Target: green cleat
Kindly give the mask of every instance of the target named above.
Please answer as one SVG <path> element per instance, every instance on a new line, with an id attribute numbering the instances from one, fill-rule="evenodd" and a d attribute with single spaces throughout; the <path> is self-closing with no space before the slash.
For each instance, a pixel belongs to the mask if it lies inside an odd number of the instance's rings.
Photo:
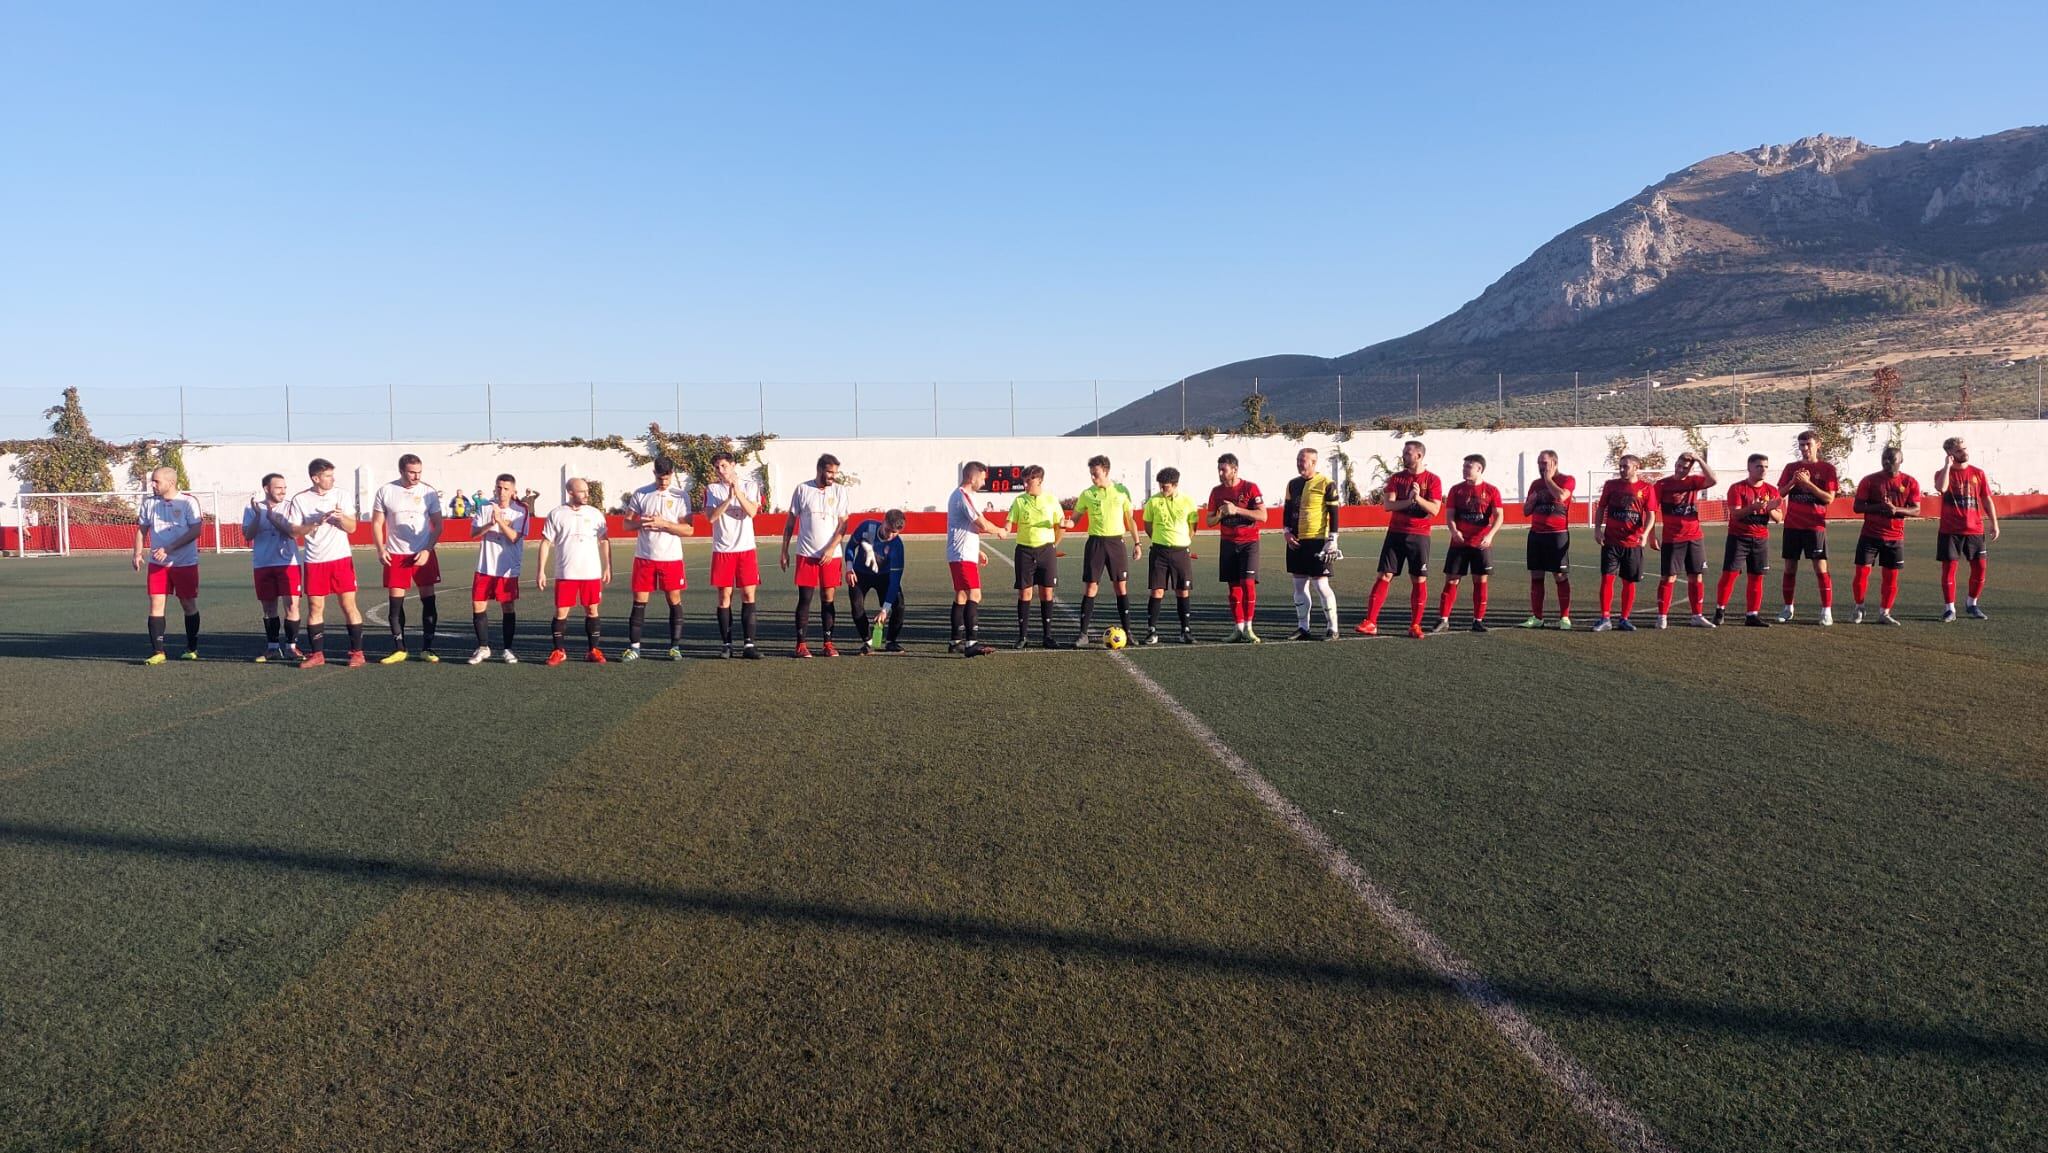
<path id="1" fill-rule="evenodd" d="M 146 666 L 155 666 L 165 664 L 168 659 L 165 653 L 160 652 L 156 652 L 142 662 Z"/>
<path id="2" fill-rule="evenodd" d="M 199 654 L 194 650 L 188 650 L 180 654 L 179 659 L 186 661 L 199 661 Z"/>
<path id="3" fill-rule="evenodd" d="M 1558 621 L 1557 628 L 1563 631 L 1570 631 L 1573 627 L 1571 620 L 1568 616 L 1561 616 Z"/>
<path id="4" fill-rule="evenodd" d="M 440 663 L 441 658 L 432 650 L 424 650 L 420 655 L 420 659 L 426 663 L 433 664 Z"/>
<path id="5" fill-rule="evenodd" d="M 641 657 L 641 651 L 639 647 L 635 646 L 628 646 L 621 654 L 621 660 L 627 662 L 638 661 Z"/>
<path id="6" fill-rule="evenodd" d="M 1262 640 L 1256 633 L 1251 625 L 1248 622 L 1244 631 L 1244 636 L 1253 644 L 1262 644 Z"/>
<path id="7" fill-rule="evenodd" d="M 671 646 L 667 651 L 667 656 L 670 661 L 677 662 L 683 660 L 683 650 L 678 646 Z"/>
<path id="8" fill-rule="evenodd" d="M 1541 616 L 1530 615 L 1519 627 L 1523 629 L 1542 629 L 1545 625 L 1545 621 Z"/>
<path id="9" fill-rule="evenodd" d="M 410 658 L 407 650 L 398 649 L 378 661 L 382 665 L 395 665 L 406 661 Z"/>

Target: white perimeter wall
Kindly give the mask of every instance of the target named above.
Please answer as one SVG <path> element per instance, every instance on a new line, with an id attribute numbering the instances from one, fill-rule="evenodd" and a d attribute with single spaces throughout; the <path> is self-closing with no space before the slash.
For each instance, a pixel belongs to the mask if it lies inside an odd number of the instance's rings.
<path id="1" fill-rule="evenodd" d="M 1137 494 L 1148 493 L 1159 468 L 1179 467 L 1186 485 L 1200 498 L 1214 482 L 1214 458 L 1225 450 L 1238 454 L 1245 474 L 1277 499 L 1301 446 L 1319 448 L 1327 472 L 1335 437 L 1312 435 L 1303 440 L 1219 436 L 1212 442 L 1168 436 L 773 440 L 764 451 L 772 508 L 782 509 L 792 486 L 811 475 L 820 452 L 838 455 L 862 509 L 940 510 L 961 462 L 977 458 L 991 464 L 1042 464 L 1054 493 L 1071 497 L 1087 485 L 1086 459 L 1099 451 L 1112 459 L 1114 476 Z M 510 472 L 540 493 L 543 511 L 558 501 L 562 480 L 576 475 L 603 482 L 610 503 L 649 479 L 647 468 L 634 469 L 618 452 L 597 449 L 375 443 L 190 445 L 183 453 L 192 491 L 222 493 L 224 508 L 256 491 L 262 474 L 275 470 L 302 487 L 307 462 L 316 455 L 336 462 L 340 487 L 366 504 L 377 485 L 395 476 L 397 455 L 410 451 L 422 457 L 426 479 L 445 492 L 488 490 L 497 473 Z M 1662 449 L 1671 458 L 1689 446 L 1678 428 L 1625 426 L 1484 431 L 1438 430 L 1424 435 L 1432 469 L 1451 481 L 1464 454 L 1478 452 L 1489 460 L 1488 477 L 1512 498 L 1520 495 L 1542 448 L 1558 451 L 1565 472 L 1583 477 L 1605 475 L 1609 436 L 1625 436 L 1632 451 Z M 1926 481 L 1941 462 L 1940 444 L 1949 434 L 1966 436 L 1975 462 L 1987 469 L 2000 493 L 2048 492 L 2048 421 L 1911 423 L 1905 426 L 1906 470 Z M 1777 466 L 1792 457 L 1799 425 L 1702 426 L 1711 461 L 1725 484 L 1739 474 L 1750 451 L 1766 452 Z M 1361 432 L 1343 445 L 1362 483 L 1371 477 L 1373 455 L 1395 463 L 1403 438 L 1394 432 Z M 1850 480 L 1876 469 L 1886 430 L 1859 440 L 1842 471 Z M 0 455 L 0 504 L 11 504 L 22 486 L 11 470 L 14 458 Z M 129 487 L 117 468 L 117 487 Z"/>

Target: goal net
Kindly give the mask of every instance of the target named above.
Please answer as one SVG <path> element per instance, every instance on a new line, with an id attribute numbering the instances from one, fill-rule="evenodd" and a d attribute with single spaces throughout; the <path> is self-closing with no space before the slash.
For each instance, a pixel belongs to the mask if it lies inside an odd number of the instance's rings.
<path id="1" fill-rule="evenodd" d="M 138 511 L 144 496 L 138 492 L 78 492 L 70 493 L 22 493 L 14 503 L 7 531 L 9 550 L 22 557 L 43 557 L 130 551 L 134 545 Z M 199 502 L 204 520 L 198 544 L 203 551 L 218 552 L 246 549 L 238 516 L 224 527 L 219 519 L 220 495 L 216 492 L 189 493 Z"/>

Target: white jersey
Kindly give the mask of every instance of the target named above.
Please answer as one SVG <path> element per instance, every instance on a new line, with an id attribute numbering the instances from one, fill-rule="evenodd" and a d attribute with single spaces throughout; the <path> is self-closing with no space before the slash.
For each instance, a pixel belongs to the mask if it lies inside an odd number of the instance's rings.
<path id="1" fill-rule="evenodd" d="M 741 503 L 734 502 L 723 516 L 712 516 L 713 511 L 728 500 L 733 487 L 720 482 L 708 485 L 705 490 L 704 513 L 712 518 L 711 530 L 712 548 L 715 553 L 754 551 L 758 548 L 753 517 L 747 514 Z M 739 492 L 759 506 L 760 488 L 753 480 L 741 479 L 736 486 Z"/>
<path id="2" fill-rule="evenodd" d="M 603 551 L 607 546 L 607 528 L 605 515 L 590 505 L 576 507 L 564 504 L 553 509 L 545 520 L 544 538 L 556 551 L 554 578 L 560 580 L 599 580 L 603 574 Z"/>
<path id="3" fill-rule="evenodd" d="M 289 516 L 290 501 L 286 500 L 274 506 L 265 502 L 245 509 L 241 525 L 244 537 L 251 547 L 252 568 L 259 569 L 298 565 L 300 558 L 300 550 L 297 543 L 273 519 L 272 513 Z"/>
<path id="4" fill-rule="evenodd" d="M 689 517 L 690 509 L 685 488 L 680 485 L 664 488 L 650 483 L 631 494 L 626 503 L 628 510 L 643 519 L 659 518 L 680 522 Z M 683 539 L 671 533 L 643 527 L 638 532 L 634 554 L 635 558 L 662 562 L 683 560 Z"/>
<path id="5" fill-rule="evenodd" d="M 841 520 L 846 516 L 849 502 L 845 486 L 835 484 L 820 489 L 814 482 L 809 481 L 798 485 L 790 500 L 790 515 L 796 518 L 797 528 L 793 540 L 798 557 L 825 560 Z"/>
<path id="6" fill-rule="evenodd" d="M 385 518 L 386 551 L 394 555 L 411 555 L 426 549 L 431 535 L 431 518 L 443 516 L 442 500 L 438 491 L 424 483 L 410 487 L 392 481 L 380 487 L 373 498 L 373 513 L 381 512 Z"/>
<path id="7" fill-rule="evenodd" d="M 203 515 L 197 499 L 186 493 L 178 493 L 169 498 L 160 498 L 152 494 L 143 498 L 137 524 L 146 532 L 149 563 L 154 563 L 153 552 L 202 525 Z M 163 564 L 173 567 L 195 566 L 199 560 L 198 537 L 195 532 L 190 540 L 167 550 L 167 557 Z"/>
<path id="8" fill-rule="evenodd" d="M 345 560 L 351 556 L 351 546 L 347 535 L 341 528 L 323 522 L 330 513 L 344 510 L 340 490 L 336 488 L 322 494 L 310 488 L 295 495 L 289 503 L 285 516 L 288 522 L 301 526 L 321 526 L 301 540 L 303 560 L 308 564 L 319 564 Z"/>
<path id="9" fill-rule="evenodd" d="M 479 546 L 476 572 L 485 576 L 519 578 L 522 569 L 525 537 L 531 516 L 524 504 L 515 500 L 507 509 L 511 530 L 520 535 L 517 543 L 509 542 L 497 533 L 486 534 L 484 530 L 496 524 L 500 506 L 493 502 L 482 504 L 471 521 Z"/>
<path id="10" fill-rule="evenodd" d="M 947 512 L 948 541 L 947 546 L 948 562 L 961 562 L 978 563 L 980 559 L 980 536 L 976 523 L 981 515 L 974 505 L 973 495 L 957 487 L 948 501 Z"/>

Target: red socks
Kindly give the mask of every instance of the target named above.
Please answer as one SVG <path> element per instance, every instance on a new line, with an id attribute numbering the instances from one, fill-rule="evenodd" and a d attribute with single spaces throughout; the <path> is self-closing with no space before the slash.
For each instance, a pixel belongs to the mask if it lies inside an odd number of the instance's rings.
<path id="1" fill-rule="evenodd" d="M 1689 576 L 1689 602 L 1693 615 L 1704 615 L 1705 603 L 1705 579 L 1703 574 Z"/>
<path id="2" fill-rule="evenodd" d="M 1248 624 L 1254 620 L 1257 600 L 1257 586 L 1255 582 L 1245 582 L 1241 586 L 1243 601 L 1243 620 Z"/>
<path id="3" fill-rule="evenodd" d="M 1440 599 L 1439 616 L 1445 618 L 1449 617 L 1457 599 L 1460 582 L 1454 579 L 1447 581 Z"/>
<path id="4" fill-rule="evenodd" d="M 1985 586 L 1988 567 L 1988 559 L 1981 556 L 1970 561 L 1970 574 L 1968 588 L 1970 597 L 1973 602 L 1980 597 Z"/>
<path id="5" fill-rule="evenodd" d="M 1607 618 L 1611 613 L 1616 576 L 1612 574 L 1602 574 L 1600 581 L 1599 603 L 1602 617 Z"/>
<path id="6" fill-rule="evenodd" d="M 1240 625 L 1244 622 L 1245 616 L 1243 606 L 1243 585 L 1234 583 L 1228 586 L 1228 595 L 1233 623 Z"/>
<path id="7" fill-rule="evenodd" d="M 1753 574 L 1748 577 L 1746 593 L 1746 612 L 1753 615 L 1760 613 L 1763 605 L 1764 585 L 1763 577 L 1759 574 Z"/>
<path id="8" fill-rule="evenodd" d="M 1390 580 L 1376 580 L 1370 595 L 1367 621 L 1375 623 L 1386 601 L 1390 588 Z"/>
<path id="9" fill-rule="evenodd" d="M 1860 606 L 1866 603 L 1871 569 L 1870 565 L 1859 565 L 1855 567 L 1852 583 L 1852 592 L 1855 603 Z"/>
<path id="10" fill-rule="evenodd" d="M 1781 580 L 1783 603 L 1788 604 L 1794 603 L 1797 581 L 1797 561 L 1789 562 L 1788 570 L 1784 575 Z"/>
<path id="11" fill-rule="evenodd" d="M 1412 582 L 1410 606 L 1411 614 L 1411 628 L 1420 628 L 1424 619 L 1427 601 L 1427 588 L 1426 581 L 1418 580 Z"/>
<path id="12" fill-rule="evenodd" d="M 1723 571 L 1719 578 L 1716 596 L 1716 602 L 1717 608 L 1725 609 L 1732 595 L 1738 576 L 1736 571 Z"/>
<path id="13" fill-rule="evenodd" d="M 1557 582 L 1558 595 L 1561 617 L 1570 617 L 1571 601 L 1571 584 L 1568 578 L 1560 576 Z"/>
<path id="14" fill-rule="evenodd" d="M 1483 621 L 1487 612 L 1489 597 L 1489 583 L 1483 576 L 1476 585 L 1474 596 L 1474 621 Z"/>
<path id="15" fill-rule="evenodd" d="M 1657 611 L 1660 616 L 1668 615 L 1674 591 L 1674 583 L 1660 581 L 1657 593 Z"/>
<path id="16" fill-rule="evenodd" d="M 1954 560 L 1940 562 L 1940 582 L 1944 602 L 1952 605 L 1956 598 L 1956 573 L 1957 565 Z"/>
<path id="17" fill-rule="evenodd" d="M 1892 569 L 1884 569 L 1881 576 L 1881 603 L 1884 611 L 1889 612 L 1893 607 L 1896 601 L 1898 586 L 1898 570 Z"/>
<path id="18" fill-rule="evenodd" d="M 1622 582 L 1622 601 L 1621 618 L 1627 618 L 1632 615 L 1638 586 L 1636 582 Z"/>
<path id="19" fill-rule="evenodd" d="M 1833 603 L 1833 587 L 1831 574 L 1821 574 L 1817 577 L 1820 591 L 1820 603 L 1823 608 L 1831 608 Z"/>

